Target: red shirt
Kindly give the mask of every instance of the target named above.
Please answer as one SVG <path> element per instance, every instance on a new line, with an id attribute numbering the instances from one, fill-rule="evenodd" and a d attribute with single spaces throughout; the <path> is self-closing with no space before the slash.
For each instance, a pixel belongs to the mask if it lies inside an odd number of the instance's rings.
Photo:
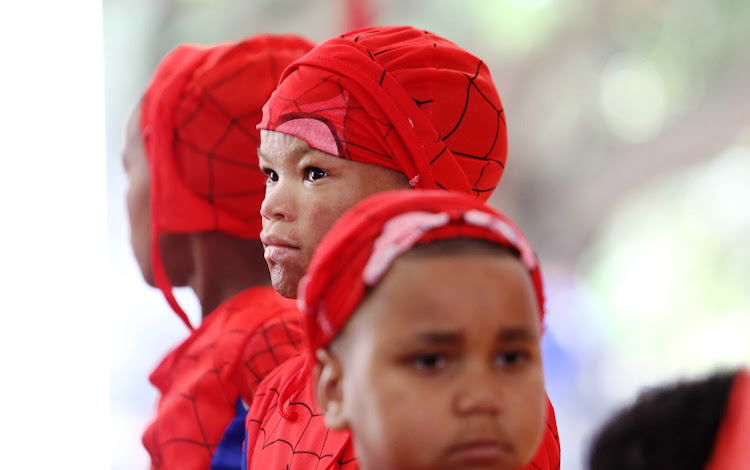
<path id="1" fill-rule="evenodd" d="M 151 457 L 151 469 L 210 469 L 212 457 L 230 422 L 235 418 L 238 399 L 244 401 L 246 408 L 251 402 L 255 390 L 266 375 L 284 361 L 298 352 L 302 342 L 301 320 L 294 301 L 282 298 L 270 286 L 245 290 L 221 305 L 204 319 L 201 325 L 181 344 L 167 355 L 149 377 L 161 393 L 155 417 L 144 433 L 142 440 Z"/>
<path id="2" fill-rule="evenodd" d="M 279 396 L 284 392 L 284 388 L 305 364 L 305 355 L 297 355 L 268 375 L 258 388 L 253 402 L 247 415 L 245 445 L 248 470 L 311 470 L 354 470 L 358 469 L 352 440 L 348 431 L 331 430 L 326 427 L 324 417 L 315 405 L 312 383 L 310 377 L 300 390 L 293 393 L 284 409 L 291 416 L 283 417 L 279 409 Z M 548 399 L 547 428 L 537 452 L 532 461 L 522 470 L 560 470 L 560 448 L 554 411 Z"/>

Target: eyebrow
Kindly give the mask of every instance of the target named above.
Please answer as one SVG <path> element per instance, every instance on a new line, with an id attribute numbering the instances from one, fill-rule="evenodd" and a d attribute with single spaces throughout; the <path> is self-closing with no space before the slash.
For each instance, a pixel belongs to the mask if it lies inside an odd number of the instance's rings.
<path id="1" fill-rule="evenodd" d="M 498 332 L 497 337 L 497 341 L 534 341 L 539 340 L 539 335 L 535 332 L 526 327 L 511 327 L 505 328 Z"/>
<path id="2" fill-rule="evenodd" d="M 435 344 L 454 344 L 462 341 L 463 337 L 461 333 L 453 331 L 428 331 L 419 334 L 417 338 L 420 342 Z"/>

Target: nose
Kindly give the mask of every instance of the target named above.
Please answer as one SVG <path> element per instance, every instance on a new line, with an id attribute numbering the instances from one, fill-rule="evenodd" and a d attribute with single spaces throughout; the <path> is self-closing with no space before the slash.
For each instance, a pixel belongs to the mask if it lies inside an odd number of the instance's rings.
<path id="1" fill-rule="evenodd" d="M 503 395 L 497 374 L 490 367 L 479 365 L 470 366 L 462 379 L 457 381 L 457 387 L 454 394 L 453 403 L 454 410 L 459 416 L 478 415 L 497 415 L 502 412 Z"/>
<path id="2" fill-rule="evenodd" d="M 295 201 L 296 195 L 293 187 L 280 179 L 271 186 L 266 188 L 266 192 L 260 211 L 262 218 L 269 220 L 277 221 L 281 220 L 290 221 L 296 219 L 296 205 Z"/>

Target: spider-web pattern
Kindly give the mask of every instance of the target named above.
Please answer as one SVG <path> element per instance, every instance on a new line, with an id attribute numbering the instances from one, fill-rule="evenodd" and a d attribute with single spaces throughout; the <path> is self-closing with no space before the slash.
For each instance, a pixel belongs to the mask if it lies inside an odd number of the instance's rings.
<path id="1" fill-rule="evenodd" d="M 358 468 L 348 432 L 331 430 L 326 427 L 324 417 L 314 403 L 312 387 L 309 381 L 303 388 L 291 396 L 284 410 L 292 415 L 284 418 L 279 411 L 279 401 L 281 390 L 304 365 L 306 354 L 301 354 L 289 360 L 266 378 L 258 389 L 247 417 L 246 430 L 247 468 L 258 470 L 290 469 L 321 470 L 353 470 Z"/>
<path id="2" fill-rule="evenodd" d="M 204 209 L 197 229 L 223 231 L 234 235 L 256 238 L 260 228 L 258 209 L 264 196 L 265 178 L 258 166 L 256 151 L 259 144 L 259 132 L 254 128 L 262 117 L 261 109 L 264 102 L 269 97 L 282 70 L 297 54 L 268 53 L 253 60 L 247 60 L 243 54 L 249 54 L 240 47 L 224 52 L 221 67 L 209 68 L 190 83 L 174 112 L 174 151 L 176 172 L 195 197 L 201 200 Z M 196 215 L 181 214 L 174 208 L 169 208 L 177 219 L 192 220 Z"/>
<path id="3" fill-rule="evenodd" d="M 151 380 L 161 393 L 155 418 L 144 433 L 143 442 L 151 457 L 153 470 L 190 469 L 210 469 L 211 459 L 229 424 L 236 415 L 238 398 L 250 405 L 255 390 L 263 378 L 281 363 L 298 352 L 302 345 L 301 319 L 293 301 L 283 299 L 270 288 L 256 288 L 247 290 L 231 299 L 210 314 L 193 334 L 168 355 L 151 375 Z"/>
<path id="4" fill-rule="evenodd" d="M 312 382 L 308 379 L 302 388 L 293 394 L 283 409 L 291 416 L 283 417 L 279 410 L 279 402 L 283 389 L 305 365 L 305 353 L 289 360 L 269 375 L 258 388 L 252 405 L 247 415 L 246 430 L 247 470 L 358 470 L 353 442 L 348 432 L 327 429 L 323 416 L 315 404 Z M 530 463 L 520 470 L 560 470 L 560 447 L 554 413 L 548 399 L 548 410 L 547 427 L 537 452 Z"/>
<path id="5" fill-rule="evenodd" d="M 258 239 L 262 221 L 258 212 L 265 191 L 265 176 L 259 171 L 256 151 L 259 141 L 259 133 L 256 127 L 262 116 L 262 108 L 275 88 L 285 67 L 311 49 L 314 45 L 306 39 L 293 35 L 258 35 L 240 41 L 204 47 L 190 44 L 180 45 L 162 59 L 143 98 L 141 110 L 141 131 L 152 174 L 152 202 L 156 229 L 161 232 L 219 231 L 243 238 Z"/>
<path id="6" fill-rule="evenodd" d="M 403 159 L 426 158 L 434 179 L 434 188 L 462 190 L 463 175 L 468 181 L 469 189 L 476 197 L 486 200 L 497 185 L 504 169 L 507 150 L 506 126 L 504 110 L 486 64 L 441 38 L 425 32 L 424 36 L 400 46 L 367 39 L 377 36 L 381 30 L 374 29 L 353 38 L 353 42 L 364 48 L 367 55 L 349 55 L 358 71 L 363 71 L 371 81 L 378 84 L 378 91 L 366 90 L 354 78 L 356 74 L 346 76 L 316 67 L 315 54 L 312 59 L 302 58 L 303 63 L 281 83 L 269 102 L 261 128 L 273 130 L 293 119 L 310 118 L 324 122 L 332 132 L 340 150 L 339 156 L 356 161 L 376 164 L 405 172 L 399 165 Z M 429 48 L 443 51 L 455 63 L 461 66 L 444 73 L 440 70 L 434 74 L 440 78 L 410 79 L 404 87 L 395 76 L 403 77 L 403 70 L 389 70 L 404 51 L 414 51 L 415 43 L 423 49 L 427 40 Z M 405 148 L 404 133 L 409 131 L 396 127 L 379 103 L 385 97 L 396 99 L 401 95 L 409 97 L 398 104 L 406 113 L 424 152 L 422 156 Z M 325 55 L 325 44 L 317 47 L 318 55 Z"/>

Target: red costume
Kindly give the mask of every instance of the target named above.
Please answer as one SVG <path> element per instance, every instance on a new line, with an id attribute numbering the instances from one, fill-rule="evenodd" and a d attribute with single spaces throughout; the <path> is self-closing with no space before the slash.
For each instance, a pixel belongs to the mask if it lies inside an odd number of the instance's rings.
<path id="1" fill-rule="evenodd" d="M 282 69 L 313 47 L 311 43 L 297 36 L 262 36 L 212 47 L 180 46 L 165 57 L 159 65 L 143 99 L 140 120 L 142 137 L 149 166 L 152 236 L 152 268 L 155 282 L 172 307 L 192 331 L 190 336 L 161 362 L 149 379 L 161 391 L 156 416 L 145 432 L 142 441 L 150 454 L 153 469 L 208 469 L 239 468 L 245 410 L 251 401 L 256 386 L 268 372 L 299 350 L 301 334 L 299 316 L 294 304 L 280 297 L 270 286 L 247 289 L 210 312 L 195 331 L 173 296 L 159 249 L 159 234 L 215 231 L 246 239 L 258 239 L 261 226 L 259 210 L 264 194 L 265 176 L 259 171 L 256 152 L 260 135 L 255 128 L 261 117 L 261 108 L 275 87 Z"/>
<path id="2" fill-rule="evenodd" d="M 405 173 L 414 188 L 436 189 L 440 188 L 472 195 L 483 202 L 487 200 L 502 176 L 507 154 L 507 133 L 503 107 L 487 67 L 482 61 L 441 37 L 409 27 L 382 27 L 357 30 L 320 44 L 285 70 L 278 86 L 265 106 L 260 129 L 275 131 L 304 139 L 312 148 L 355 161 L 380 165 Z M 347 461 L 352 468 L 356 467 L 350 440 L 345 439 L 338 452 L 332 452 L 340 435 L 326 429 L 321 417 L 315 415 L 311 391 L 304 388 L 291 400 L 303 403 L 310 421 L 308 428 L 295 421 L 280 418 L 273 403 L 280 389 L 303 363 L 295 358 L 272 375 L 259 392 L 264 400 L 249 418 L 264 435 L 250 434 L 246 443 L 249 469 L 310 468 L 310 459 L 319 458 L 334 466 Z M 558 470 L 560 462 L 559 442 L 553 407 L 549 404 L 548 431 L 535 461 L 544 469 Z"/>
<path id="3" fill-rule="evenodd" d="M 358 204 L 337 221 L 317 248 L 307 274 L 300 285 L 299 304 L 304 313 L 307 345 L 306 352 L 287 362 L 268 376 L 261 384 L 249 412 L 246 427 L 248 448 L 248 468 L 279 469 L 283 468 L 358 469 L 351 437 L 347 431 L 329 430 L 315 404 L 310 368 L 315 359 L 309 352 L 327 345 L 339 332 L 364 297 L 367 289 L 377 284 L 395 258 L 416 244 L 449 238 L 466 237 L 484 239 L 516 249 L 524 266 L 529 270 L 537 297 L 541 323 L 544 315 L 544 302 L 541 273 L 534 253 L 520 230 L 510 220 L 478 201 L 472 204 L 449 193 L 430 191 L 402 191 L 377 194 Z M 553 407 L 547 402 L 547 429 L 535 456 L 525 469 L 558 469 L 560 462 L 559 444 Z"/>

